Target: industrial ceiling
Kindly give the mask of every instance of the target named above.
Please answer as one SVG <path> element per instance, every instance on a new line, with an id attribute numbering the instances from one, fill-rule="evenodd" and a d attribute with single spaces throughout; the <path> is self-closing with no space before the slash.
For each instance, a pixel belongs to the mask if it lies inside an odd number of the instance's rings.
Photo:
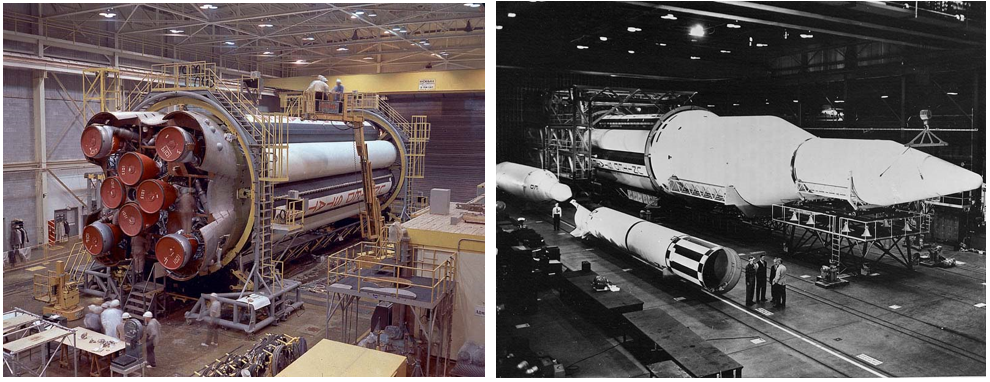
<path id="1" fill-rule="evenodd" d="M 552 3 L 502 2 L 497 4 L 497 32 L 499 44 L 512 46 L 513 54 L 499 55 L 499 66 L 539 67 L 580 69 L 605 73 L 622 73 L 710 80 L 778 75 L 774 59 L 856 46 L 872 56 L 908 60 L 937 55 L 942 61 L 956 53 L 969 57 L 974 52 L 985 51 L 985 4 L 980 2 L 862 2 L 832 1 L 810 2 L 641 2 L 585 3 L 572 7 L 553 7 Z M 851 52 L 839 51 L 837 60 Z"/>
<path id="2" fill-rule="evenodd" d="M 297 75 L 321 72 L 342 73 L 377 73 L 422 70 L 428 66 L 440 69 L 472 69 L 484 67 L 484 5 L 476 3 L 432 4 L 305 4 L 273 3 L 215 3 L 70 4 L 63 3 L 4 5 L 5 40 L 15 33 L 37 34 L 40 29 L 46 37 L 100 46 L 110 46 L 131 52 L 150 53 L 178 59 L 192 59 L 219 62 L 242 69 L 253 64 L 260 70 L 285 75 Z"/>

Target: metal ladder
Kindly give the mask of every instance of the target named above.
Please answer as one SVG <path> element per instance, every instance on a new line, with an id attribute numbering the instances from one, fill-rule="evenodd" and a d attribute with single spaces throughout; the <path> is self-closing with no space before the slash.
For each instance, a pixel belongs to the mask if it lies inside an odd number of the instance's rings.
<path id="1" fill-rule="evenodd" d="M 256 171 L 259 175 L 255 184 L 255 220 L 253 245 L 260 261 L 259 275 L 266 286 L 274 293 L 276 286 L 282 287 L 281 261 L 274 260 L 272 244 L 274 208 L 274 187 L 276 182 L 284 180 L 285 175 L 284 171 L 279 171 L 278 161 L 287 155 L 287 145 L 279 135 L 283 132 L 278 130 L 278 124 L 282 123 L 278 116 L 271 118 L 263 115 L 242 93 L 214 87 L 210 92 L 241 126 L 250 132 L 255 142 L 250 148 L 258 161 Z M 248 121 L 247 115 L 251 115 L 254 122 Z M 214 83 L 220 83 L 219 78 L 214 78 Z M 261 287 L 256 283 L 255 288 Z"/>

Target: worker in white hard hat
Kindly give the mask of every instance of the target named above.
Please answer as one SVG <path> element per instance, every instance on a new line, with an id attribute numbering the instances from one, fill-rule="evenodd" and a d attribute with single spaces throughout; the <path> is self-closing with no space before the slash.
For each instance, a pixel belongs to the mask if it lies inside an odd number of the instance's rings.
<path id="1" fill-rule="evenodd" d="M 154 350 L 160 337 L 161 327 L 160 323 L 155 319 L 150 311 L 146 311 L 143 315 L 145 327 L 144 333 L 145 337 L 147 368 L 152 368 L 156 367 L 156 362 Z"/>
<path id="2" fill-rule="evenodd" d="M 98 333 L 103 331 L 102 325 L 100 319 L 100 315 L 103 311 L 102 307 L 95 305 L 88 305 L 88 311 L 84 318 L 84 327 L 88 329 Z"/>
<path id="3" fill-rule="evenodd" d="M 336 81 L 336 85 L 332 88 L 331 92 L 334 97 L 335 105 L 337 105 L 337 113 L 343 113 L 343 102 L 344 98 L 343 94 L 345 90 L 342 84 L 342 80 L 338 78 Z"/>
<path id="4" fill-rule="evenodd" d="M 330 94 L 330 86 L 328 85 L 326 77 L 318 75 L 316 79 L 311 82 L 305 91 L 306 94 L 311 94 L 315 101 L 315 106 L 317 110 L 322 109 L 321 106 L 328 98 Z"/>
<path id="5" fill-rule="evenodd" d="M 120 304 L 119 300 L 114 300 L 109 303 L 108 308 L 101 313 L 101 322 L 105 335 L 120 339 L 117 335 L 117 327 L 122 324 L 123 315 L 123 311 L 119 308 Z"/>
<path id="6" fill-rule="evenodd" d="M 128 312 L 124 312 L 121 317 L 122 319 L 120 324 L 116 326 L 115 332 L 116 338 L 124 340 L 125 336 L 125 327 L 124 323 L 132 317 Z"/>
<path id="7" fill-rule="evenodd" d="M 201 343 L 202 346 L 206 347 L 210 345 L 218 346 L 219 332 L 219 327 L 218 323 L 221 311 L 221 304 L 216 293 L 212 293 L 209 298 L 208 313 L 208 324 L 207 337 L 205 342 Z"/>

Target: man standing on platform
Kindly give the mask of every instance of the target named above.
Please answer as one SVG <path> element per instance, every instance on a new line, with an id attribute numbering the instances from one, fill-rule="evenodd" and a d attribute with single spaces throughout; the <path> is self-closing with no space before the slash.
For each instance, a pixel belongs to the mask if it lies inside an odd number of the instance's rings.
<path id="1" fill-rule="evenodd" d="M 560 219 L 562 214 L 562 210 L 558 203 L 555 203 L 555 205 L 552 211 L 554 230 L 558 232 L 560 224 Z"/>
<path id="2" fill-rule="evenodd" d="M 758 301 L 763 302 L 767 301 L 766 296 L 767 272 L 768 274 L 767 264 L 765 260 L 765 255 L 761 254 L 758 261 L 756 263 L 756 295 L 755 300 Z"/>
<path id="3" fill-rule="evenodd" d="M 745 269 L 746 293 L 746 305 L 749 306 L 754 304 L 753 297 L 754 299 L 754 295 L 756 280 L 756 273 L 755 258 L 751 255 L 748 260 L 748 263 Z"/>

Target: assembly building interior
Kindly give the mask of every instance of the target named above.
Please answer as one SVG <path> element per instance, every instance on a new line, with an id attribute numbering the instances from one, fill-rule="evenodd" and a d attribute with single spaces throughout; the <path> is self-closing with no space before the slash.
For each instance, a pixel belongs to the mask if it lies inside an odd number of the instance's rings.
<path id="1" fill-rule="evenodd" d="M 986 6 L 984 2 L 934 1 L 717 2 L 498 2 L 496 6 L 497 65 L 496 200 L 496 376 L 507 377 L 916 377 L 986 376 L 986 260 L 985 189 L 986 167 Z"/>
<path id="2" fill-rule="evenodd" d="M 484 176 L 485 8 L 482 3 L 317 4 L 263 3 L 39 3 L 3 4 L 3 376 L 136 376 L 169 377 L 228 376 L 484 376 L 485 338 Z"/>

